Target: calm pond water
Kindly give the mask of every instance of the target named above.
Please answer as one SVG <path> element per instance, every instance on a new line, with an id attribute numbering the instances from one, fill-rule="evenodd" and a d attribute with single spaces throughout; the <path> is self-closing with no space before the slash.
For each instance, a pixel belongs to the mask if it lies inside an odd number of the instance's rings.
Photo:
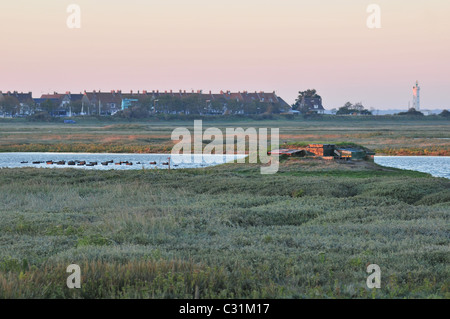
<path id="1" fill-rule="evenodd" d="M 232 161 L 236 158 L 246 157 L 243 155 L 206 155 L 202 157 L 198 155 L 189 155 L 153 154 L 128 154 L 106 153 L 30 153 L 21 152 L 23 153 L 0 153 L 0 168 L 37 167 L 47 167 L 62 168 L 66 167 L 85 169 L 105 170 L 114 169 L 122 170 L 131 169 L 167 169 L 169 165 L 164 165 L 164 163 L 171 162 L 170 168 L 172 169 L 205 167 L 217 165 Z M 98 163 L 94 166 L 78 165 L 78 162 L 74 165 L 68 165 L 68 161 L 84 161 L 87 163 L 94 162 Z M 66 161 L 65 165 L 47 164 L 47 160 L 55 162 L 62 161 Z M 116 165 L 116 163 L 129 161 L 134 165 Z M 107 165 L 100 164 L 109 161 L 113 161 Z M 32 162 L 42 162 L 37 165 Z M 149 164 L 156 161 L 156 164 Z"/>
<path id="2" fill-rule="evenodd" d="M 171 169 L 190 168 L 197 168 L 217 165 L 232 161 L 237 158 L 245 157 L 245 155 L 205 155 L 202 159 L 201 155 L 194 155 L 188 156 L 164 154 L 145 154 L 87 153 L 0 153 L 0 168 L 35 167 L 52 167 L 59 168 L 70 167 L 74 168 L 103 170 L 116 169 L 120 170 L 135 169 L 167 169 L 169 165 L 163 165 L 171 159 Z M 441 177 L 450 178 L 450 157 L 426 156 L 375 156 L 375 163 L 384 166 L 402 169 L 414 170 L 427 173 L 437 177 Z M 94 166 L 77 165 L 69 166 L 67 161 L 76 161 L 97 162 L 98 164 Z M 46 164 L 47 161 L 66 161 L 65 165 Z M 128 161 L 133 163 L 133 165 L 115 165 L 115 163 Z M 106 166 L 102 165 L 101 162 L 114 161 Z M 43 162 L 38 164 L 33 164 L 33 162 Z M 156 162 L 156 164 L 150 164 L 150 162 Z"/>
<path id="3" fill-rule="evenodd" d="M 450 178 L 450 157 L 446 156 L 375 156 L 375 163 L 383 166 L 418 171 L 431 174 L 432 176 Z"/>

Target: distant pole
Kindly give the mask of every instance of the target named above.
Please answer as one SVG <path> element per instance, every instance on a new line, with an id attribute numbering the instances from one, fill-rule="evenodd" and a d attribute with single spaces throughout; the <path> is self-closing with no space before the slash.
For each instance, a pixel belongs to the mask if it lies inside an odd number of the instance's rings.
<path id="1" fill-rule="evenodd" d="M 210 106 L 210 104 L 211 100 L 206 100 L 206 107 L 205 112 L 207 113 Z"/>
<path id="2" fill-rule="evenodd" d="M 160 101 L 158 100 L 160 99 L 156 99 L 155 101 L 154 99 L 154 107 L 153 107 L 155 115 L 157 113 L 156 108 L 156 102 Z"/>

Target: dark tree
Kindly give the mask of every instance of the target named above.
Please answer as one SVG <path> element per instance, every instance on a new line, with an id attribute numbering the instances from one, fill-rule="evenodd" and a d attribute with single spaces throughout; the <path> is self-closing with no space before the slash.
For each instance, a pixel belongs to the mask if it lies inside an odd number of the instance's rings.
<path id="1" fill-rule="evenodd" d="M 45 111 L 50 114 L 53 115 L 53 111 L 55 107 L 56 106 L 54 102 L 48 99 L 41 103 L 40 108 L 44 111 Z"/>
<path id="2" fill-rule="evenodd" d="M 422 112 L 418 111 L 414 108 L 410 108 L 407 112 L 401 112 L 396 115 L 406 116 L 404 115 L 409 116 L 424 116 L 424 114 Z"/>
<path id="3" fill-rule="evenodd" d="M 5 96 L 1 103 L 0 104 L 1 110 L 2 110 L 4 114 L 14 115 L 16 112 L 19 105 L 19 101 L 14 97 L 10 96 Z"/>
<path id="4" fill-rule="evenodd" d="M 78 101 L 71 102 L 69 106 L 72 113 L 76 114 L 80 114 L 82 109 L 82 100 Z"/>
<path id="5" fill-rule="evenodd" d="M 299 101 L 301 101 L 303 97 L 306 98 L 321 98 L 321 96 L 316 93 L 318 92 L 314 89 L 309 89 L 305 91 L 299 91 L 299 94 L 297 99 L 296 102 Z"/>
<path id="6" fill-rule="evenodd" d="M 353 104 L 349 102 L 346 102 L 343 106 L 338 109 L 336 113 L 338 115 L 348 115 L 353 113 Z"/>
<path id="7" fill-rule="evenodd" d="M 224 99 L 221 101 L 218 102 L 223 104 L 221 105 L 225 105 L 226 104 L 227 109 L 231 114 L 235 114 L 242 110 L 242 106 L 240 102 L 234 99 L 226 100 Z M 245 114 L 245 109 L 244 112 Z"/>
<path id="8" fill-rule="evenodd" d="M 352 114 L 365 115 L 372 115 L 372 112 L 366 109 L 365 108 L 361 102 L 360 102 L 353 104 L 347 101 L 344 105 L 337 110 L 336 115 L 348 115 Z"/>
<path id="9" fill-rule="evenodd" d="M 450 117 L 450 112 L 448 110 L 444 110 L 438 115 L 440 116 L 448 118 Z"/>
<path id="10" fill-rule="evenodd" d="M 295 102 L 292 106 L 293 110 L 297 110 L 305 114 L 306 113 L 310 110 L 308 109 L 301 109 L 301 104 L 304 98 L 320 98 L 322 97 L 316 93 L 318 92 L 314 89 L 309 89 L 305 91 L 299 91 L 298 94 L 299 94 Z"/>
<path id="11" fill-rule="evenodd" d="M 211 112 L 215 114 L 222 114 L 224 110 L 224 106 L 226 102 L 224 98 L 222 101 L 214 100 L 209 103 L 209 107 Z"/>

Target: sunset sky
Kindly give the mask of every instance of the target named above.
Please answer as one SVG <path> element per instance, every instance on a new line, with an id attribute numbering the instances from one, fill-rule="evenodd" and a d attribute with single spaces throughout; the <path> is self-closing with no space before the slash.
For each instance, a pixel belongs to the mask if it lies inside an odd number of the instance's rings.
<path id="1" fill-rule="evenodd" d="M 190 90 L 275 91 L 289 103 L 293 103 L 299 90 L 315 88 L 322 97 L 325 109 L 339 108 L 347 101 L 362 102 L 368 108 L 382 109 L 393 108 L 406 108 L 412 97 L 412 87 L 418 79 L 422 88 L 422 108 L 449 108 L 450 101 L 450 1 L 446 0 L 216 0 L 70 0 L 15 0 L 0 2 L 0 90 L 32 91 L 35 98 L 47 92 L 79 92 L 85 90 Z M 381 29 L 370 29 L 365 25 L 369 14 L 365 10 L 371 2 L 381 5 Z M 69 15 L 65 10 L 72 2 L 81 6 L 81 29 L 69 29 L 65 23 Z"/>

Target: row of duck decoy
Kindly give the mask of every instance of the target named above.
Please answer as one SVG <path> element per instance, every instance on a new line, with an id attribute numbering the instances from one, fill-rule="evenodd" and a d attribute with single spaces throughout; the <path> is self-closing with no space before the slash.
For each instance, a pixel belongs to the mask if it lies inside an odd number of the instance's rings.
<path id="1" fill-rule="evenodd" d="M 42 164 L 46 163 L 48 165 L 66 165 L 66 164 L 70 166 L 94 166 L 99 165 L 99 162 L 95 161 L 96 162 L 89 162 L 76 160 L 74 161 L 63 161 L 65 160 L 57 161 L 50 160 L 48 161 L 33 161 L 32 164 Z M 100 164 L 104 166 L 108 166 L 109 164 L 120 165 L 124 165 L 131 166 L 135 163 L 127 161 L 122 161 L 114 163 L 114 162 L 115 161 L 111 160 L 110 161 L 100 162 Z M 157 165 L 157 161 L 152 161 L 148 163 L 151 165 Z M 143 165 L 147 163 L 143 162 L 137 162 L 134 164 L 139 165 Z M 163 162 L 160 164 L 169 166 L 169 162 Z M 26 164 L 29 162 L 27 161 L 22 161 L 21 164 Z M 173 165 L 174 167 L 179 166 L 177 165 Z"/>

